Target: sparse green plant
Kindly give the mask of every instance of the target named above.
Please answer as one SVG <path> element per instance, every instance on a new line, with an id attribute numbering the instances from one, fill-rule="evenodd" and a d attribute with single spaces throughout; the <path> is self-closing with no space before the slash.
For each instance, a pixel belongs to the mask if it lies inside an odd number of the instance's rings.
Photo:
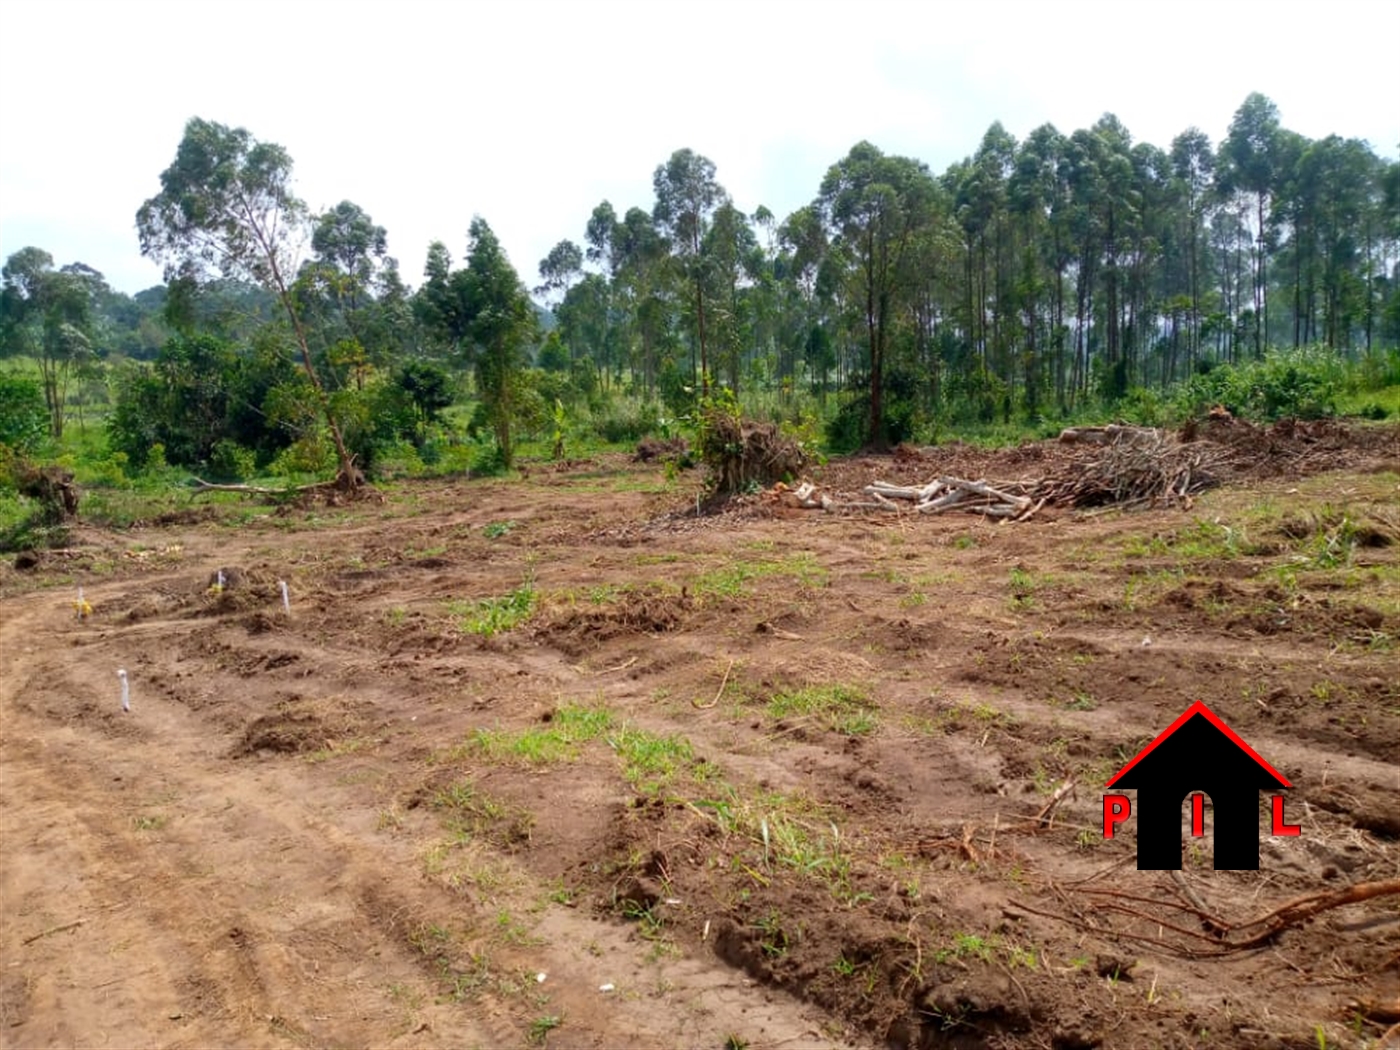
<path id="1" fill-rule="evenodd" d="M 524 946 L 542 944 L 542 940 L 531 933 L 529 927 L 516 918 L 509 910 L 501 909 L 497 914 L 496 923 L 499 934 L 508 944 Z"/>
<path id="2" fill-rule="evenodd" d="M 810 718 L 829 730 L 850 736 L 867 735 L 878 726 L 870 701 L 862 688 L 837 684 L 807 687 L 774 695 L 767 705 L 768 714 L 775 719 L 798 717 Z"/>
<path id="3" fill-rule="evenodd" d="M 559 1015 L 540 1015 L 531 1022 L 527 1034 L 529 1042 L 533 1044 L 543 1046 L 547 1044 L 549 1034 L 563 1025 L 563 1018 Z"/>
<path id="4" fill-rule="evenodd" d="M 841 976 L 846 977 L 850 977 L 855 975 L 858 969 L 857 964 L 842 955 L 832 964 L 832 971 Z"/>
<path id="5" fill-rule="evenodd" d="M 1037 585 L 1035 578 L 1029 571 L 1020 566 L 1011 568 L 1010 575 L 1011 605 L 1014 610 L 1025 610 L 1031 608 L 1034 604 L 1034 597 Z"/>
<path id="6" fill-rule="evenodd" d="M 757 920 L 753 925 L 761 934 L 760 947 L 764 954 L 773 959 L 785 957 L 790 949 L 789 936 L 782 923 L 782 919 L 776 911 L 770 910 L 765 916 Z"/>
<path id="7" fill-rule="evenodd" d="M 449 613 L 458 619 L 459 627 L 464 631 L 488 638 L 500 633 L 508 632 L 527 620 L 533 613 L 536 607 L 538 596 L 532 582 L 526 582 L 503 596 L 469 601 L 453 601 L 447 603 Z"/>
<path id="8" fill-rule="evenodd" d="M 482 528 L 482 533 L 485 538 L 490 539 L 495 539 L 500 538 L 508 534 L 516 527 L 516 523 L 512 520 L 504 520 L 506 521 L 491 522 Z"/>
<path id="9" fill-rule="evenodd" d="M 1008 964 L 1011 968 L 1022 967 L 1035 970 L 1038 966 L 1038 956 L 1034 950 L 1022 947 L 1012 947 L 1007 950 Z"/>
<path id="10" fill-rule="evenodd" d="M 1071 710 L 1082 711 L 1090 711 L 1095 710 L 1098 705 L 1094 698 L 1086 693 L 1080 692 L 1065 704 L 1065 707 Z"/>

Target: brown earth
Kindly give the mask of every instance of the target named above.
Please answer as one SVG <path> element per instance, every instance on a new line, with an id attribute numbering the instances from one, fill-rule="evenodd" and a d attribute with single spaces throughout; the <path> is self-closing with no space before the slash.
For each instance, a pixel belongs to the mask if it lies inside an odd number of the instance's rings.
<path id="1" fill-rule="evenodd" d="M 694 490 L 619 456 L 532 470 L 525 481 L 404 484 L 382 504 L 284 510 L 234 526 L 198 512 L 123 534 L 80 530 L 73 548 L 0 573 L 0 1046 L 497 1046 L 1298 1047 L 1375 1045 L 1400 999 L 1400 902 L 1394 895 L 1331 910 L 1239 952 L 1223 934 L 1299 895 L 1395 877 L 1400 866 L 1400 462 L 1393 431 L 1361 441 L 1308 432 L 1272 435 L 1259 474 L 1203 496 L 1190 511 L 1042 513 L 1026 523 L 789 511 L 750 498 L 697 518 Z M 1259 872 L 1213 872 L 1210 838 L 1187 839 L 1181 874 L 1135 870 L 1132 829 L 1106 842 L 1100 833 L 1102 782 L 1197 698 L 1205 701 L 1295 785 L 1286 802 L 1301 837 L 1263 837 Z M 937 476 L 1035 477 L 1062 453 L 1051 445 L 992 455 L 967 448 L 833 462 L 814 474 L 829 491 Z M 117 668 L 129 671 L 132 710 L 121 712 Z M 75 616 L 78 583 L 94 611 Z"/>

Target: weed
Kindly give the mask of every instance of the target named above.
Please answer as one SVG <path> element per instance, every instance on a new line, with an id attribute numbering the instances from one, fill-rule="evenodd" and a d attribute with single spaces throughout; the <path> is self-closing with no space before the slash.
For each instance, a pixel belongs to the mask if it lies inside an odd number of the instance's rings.
<path id="1" fill-rule="evenodd" d="M 966 934 L 957 934 L 954 938 L 953 951 L 957 958 L 972 957 L 985 961 L 990 961 L 992 954 L 992 947 L 985 939 L 978 935 Z"/>
<path id="2" fill-rule="evenodd" d="M 603 735 L 613 726 L 613 715 L 605 709 L 565 704 L 554 712 L 549 722 L 520 731 L 476 730 L 465 745 L 467 750 L 483 752 L 488 758 L 500 760 L 515 760 L 537 765 L 574 760 L 578 755 L 580 745 Z"/>
<path id="3" fill-rule="evenodd" d="M 538 596 L 532 581 L 528 581 L 503 596 L 472 600 L 454 600 L 446 603 L 447 612 L 458 620 L 459 629 L 488 638 L 511 630 L 528 620 L 537 606 Z"/>
<path id="4" fill-rule="evenodd" d="M 564 1023 L 561 1015 L 541 1015 L 533 1020 L 530 1025 L 527 1034 L 530 1043 L 538 1045 L 546 1045 L 549 1033 L 560 1027 Z"/>
<path id="5" fill-rule="evenodd" d="M 1014 610 L 1026 610 L 1032 608 L 1034 604 L 1034 596 L 1037 585 L 1035 579 L 1027 570 L 1020 566 L 1011 568 L 1010 575 L 1011 605 Z"/>
<path id="6" fill-rule="evenodd" d="M 1019 966 L 1031 969 L 1036 969 L 1038 965 L 1038 959 L 1034 950 L 1020 947 L 1008 948 L 1008 964 L 1013 969 Z"/>
<path id="7" fill-rule="evenodd" d="M 767 957 L 779 960 L 787 955 L 790 945 L 789 937 L 782 924 L 781 918 L 776 911 L 770 910 L 765 916 L 754 923 L 753 927 L 761 933 L 760 948 Z"/>
<path id="8" fill-rule="evenodd" d="M 482 533 L 485 538 L 492 539 L 503 537 L 509 533 L 515 528 L 517 523 L 512 520 L 508 520 L 489 523 L 482 528 Z"/>
<path id="9" fill-rule="evenodd" d="M 149 814 L 132 818 L 131 822 L 133 829 L 139 832 L 160 830 L 166 826 L 168 819 L 165 815 Z"/>
<path id="10" fill-rule="evenodd" d="M 814 555 L 809 552 L 799 552 L 779 560 L 735 561 L 721 568 L 704 573 L 694 579 L 691 586 L 694 594 L 701 600 L 719 598 L 730 599 L 744 596 L 749 581 L 776 576 L 793 577 L 805 586 L 818 586 L 828 579 L 827 570 L 816 562 Z"/>
<path id="11" fill-rule="evenodd" d="M 676 776 L 678 772 L 694 763 L 693 751 L 688 740 L 677 736 L 660 736 L 625 725 L 621 730 L 608 737 L 607 742 L 623 761 L 625 778 L 644 794 L 656 794 Z"/>
<path id="12" fill-rule="evenodd" d="M 547 899 L 551 902 L 565 906 L 573 906 L 576 901 L 577 894 L 576 890 L 568 886 L 560 879 L 555 879 Z"/>
<path id="13" fill-rule="evenodd" d="M 543 943 L 542 939 L 532 935 L 529 928 L 513 916 L 510 911 L 503 909 L 497 913 L 496 923 L 499 934 L 506 943 L 519 946 L 536 946 Z"/>
<path id="14" fill-rule="evenodd" d="M 748 1040 L 734 1033 L 728 1033 L 725 1038 L 723 1045 L 723 1050 L 749 1050 L 751 1044 Z"/>
<path id="15" fill-rule="evenodd" d="M 794 717 L 811 718 L 829 730 L 850 736 L 867 735 L 875 730 L 877 722 L 865 693 L 857 687 L 836 684 L 808 687 L 790 692 L 780 693 L 772 697 L 767 706 L 768 714 L 775 719 Z"/>

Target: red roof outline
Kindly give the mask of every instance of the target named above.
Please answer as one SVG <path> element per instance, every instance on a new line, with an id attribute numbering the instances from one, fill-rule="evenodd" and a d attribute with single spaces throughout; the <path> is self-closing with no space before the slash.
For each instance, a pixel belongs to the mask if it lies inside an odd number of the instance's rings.
<path id="1" fill-rule="evenodd" d="M 1227 738 L 1276 779 L 1283 787 L 1292 788 L 1291 783 L 1276 770 L 1202 702 L 1198 700 L 1112 777 L 1105 786 L 1112 787 L 1115 783 L 1172 735 L 1183 725 L 1197 714 L 1203 715 L 1213 726 L 1225 734 Z"/>

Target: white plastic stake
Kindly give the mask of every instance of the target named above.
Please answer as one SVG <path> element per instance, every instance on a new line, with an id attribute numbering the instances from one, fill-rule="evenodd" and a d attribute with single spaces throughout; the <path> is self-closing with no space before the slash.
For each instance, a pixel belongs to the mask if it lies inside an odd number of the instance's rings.
<path id="1" fill-rule="evenodd" d="M 121 684 L 121 707 L 124 712 L 130 712 L 129 691 L 129 686 L 127 673 L 125 669 L 120 669 L 116 672 Z"/>
<path id="2" fill-rule="evenodd" d="M 279 583 L 284 611 L 287 615 L 290 615 L 289 589 L 286 581 L 279 581 Z"/>
<path id="3" fill-rule="evenodd" d="M 217 586 L 221 591 L 225 585 L 225 578 L 222 569 L 217 570 Z"/>

